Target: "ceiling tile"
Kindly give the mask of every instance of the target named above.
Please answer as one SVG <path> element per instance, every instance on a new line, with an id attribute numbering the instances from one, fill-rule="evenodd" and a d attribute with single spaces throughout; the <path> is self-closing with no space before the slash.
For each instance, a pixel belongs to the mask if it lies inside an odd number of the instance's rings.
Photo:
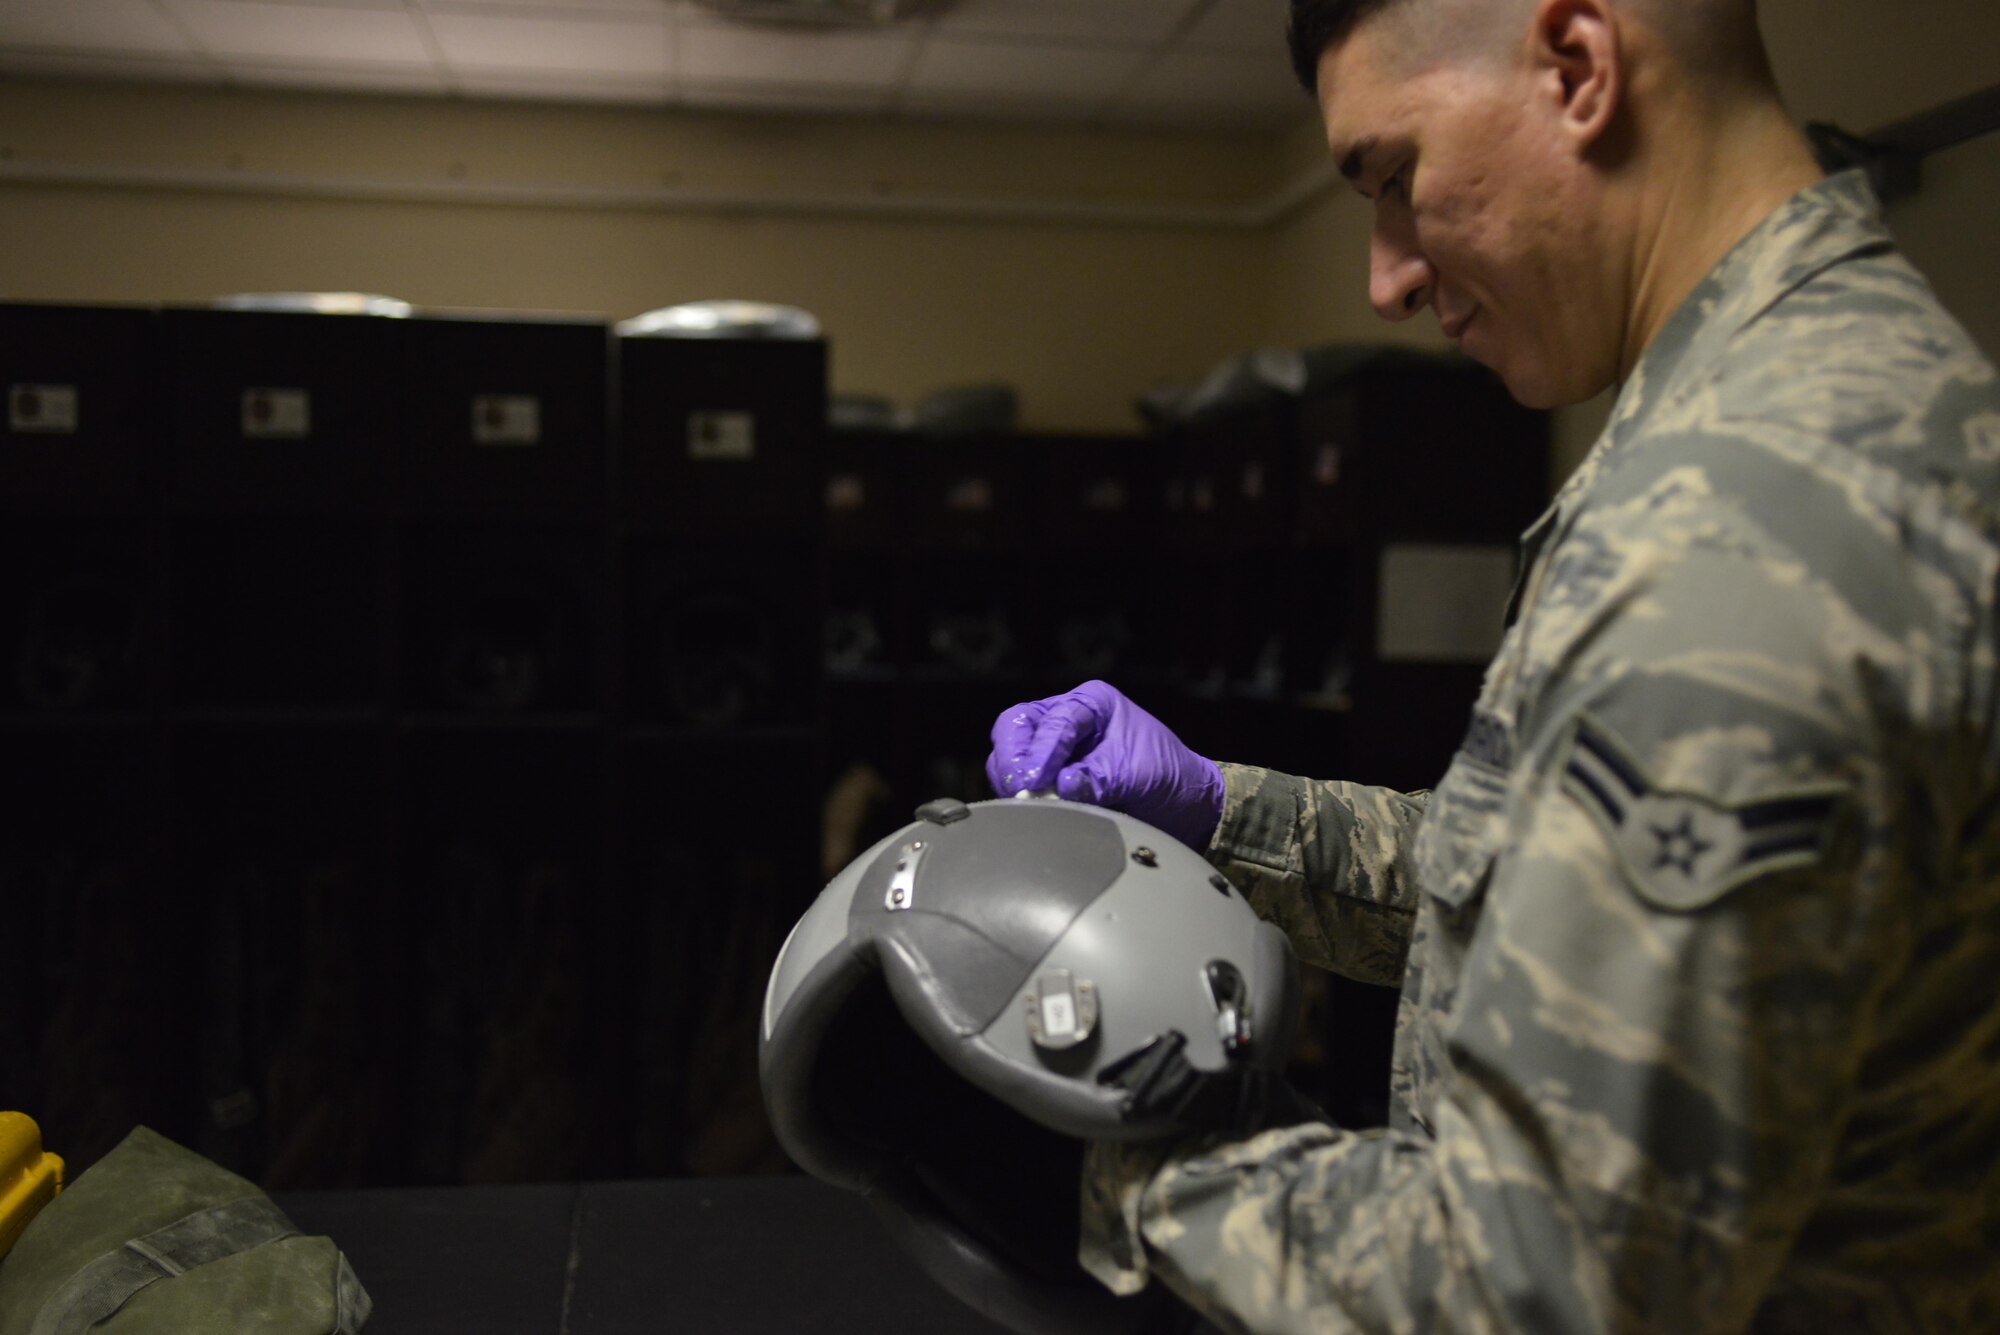
<path id="1" fill-rule="evenodd" d="M 489 14 L 439 13 L 431 13 L 428 20 L 446 59 L 457 72 L 510 70 L 551 75 L 596 74 L 666 78 L 670 70 L 672 28 L 664 19 L 642 20 L 571 15 L 567 19 Z"/>
<path id="2" fill-rule="evenodd" d="M 2000 8 L 1991 0 L 1926 0 L 1920 4 L 1885 4 L 1880 0 L 1763 0 L 1757 11 L 1786 103 L 1798 121 L 1831 120 L 1850 132 L 1865 135 L 1898 120 L 1993 86 L 2000 72 Z"/>
<path id="3" fill-rule="evenodd" d="M 1281 55 L 1251 56 L 1221 52 L 1174 52 L 1161 58 L 1109 109 L 1108 118 L 1116 124 L 1244 129 L 1272 129 L 1310 117 L 1314 113 L 1311 101 L 1298 87 Z"/>
<path id="4" fill-rule="evenodd" d="M 1208 9 L 1183 37 L 1182 42 L 1188 48 L 1229 50 L 1251 52 L 1285 51 L 1289 0 L 1213 0 Z"/>
<path id="5" fill-rule="evenodd" d="M 0 45 L 51 48 L 75 51 L 96 50 L 189 55 L 193 52 L 180 32 L 148 0 L 8 0 L 0 6 Z"/>
<path id="6" fill-rule="evenodd" d="M 956 0 L 936 19 L 935 32 L 952 35 L 990 35 L 1023 38 L 1057 38 L 1150 45 L 1160 43 L 1172 35 L 1200 0 Z"/>
<path id="7" fill-rule="evenodd" d="M 162 0 L 193 32 L 204 48 L 217 57 L 300 65 L 329 63 L 424 64 L 430 60 L 414 19 L 406 10 L 263 2 L 259 0 Z"/>
<path id="8" fill-rule="evenodd" d="M 908 32 L 859 32 L 843 29 L 794 29 L 769 26 L 692 23 L 680 28 L 679 75 L 684 84 L 718 85 L 733 82 L 754 82 L 769 86 L 804 85 L 820 89 L 849 88 L 879 90 L 885 98 L 900 77 L 915 40 Z"/>

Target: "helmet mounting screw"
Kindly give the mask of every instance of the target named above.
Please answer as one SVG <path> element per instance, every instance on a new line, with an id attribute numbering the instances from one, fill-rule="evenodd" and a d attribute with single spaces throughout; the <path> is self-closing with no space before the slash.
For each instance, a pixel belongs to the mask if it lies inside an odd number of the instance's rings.
<path id="1" fill-rule="evenodd" d="M 884 909 L 894 912 L 908 909 L 913 903 L 915 882 L 926 847 L 924 840 L 912 840 L 900 848 L 888 889 L 884 899 Z"/>

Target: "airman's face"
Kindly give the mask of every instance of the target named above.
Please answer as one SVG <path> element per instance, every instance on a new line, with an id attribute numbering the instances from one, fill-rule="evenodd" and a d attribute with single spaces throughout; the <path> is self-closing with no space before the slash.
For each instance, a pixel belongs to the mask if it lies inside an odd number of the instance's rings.
<path id="1" fill-rule="evenodd" d="M 1533 408 L 1587 399 L 1607 382 L 1600 371 L 1607 351 L 1593 341 L 1616 336 L 1597 317 L 1606 303 L 1592 285 L 1585 209 L 1579 209 L 1577 168 L 1554 124 L 1548 90 L 1531 71 L 1502 62 L 1458 61 L 1412 72 L 1394 47 L 1398 30 L 1378 16 L 1324 53 L 1319 68 L 1320 103 L 1330 148 L 1343 173 L 1374 206 L 1369 282 L 1369 301 L 1383 318 L 1400 322 L 1430 307 L 1445 334 L 1469 356 L 1499 372 L 1516 399 Z"/>

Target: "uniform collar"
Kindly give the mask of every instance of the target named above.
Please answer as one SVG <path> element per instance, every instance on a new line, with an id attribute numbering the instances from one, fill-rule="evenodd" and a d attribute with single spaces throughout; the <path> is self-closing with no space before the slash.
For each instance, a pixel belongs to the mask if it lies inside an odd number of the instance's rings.
<path id="1" fill-rule="evenodd" d="M 1708 381 L 1710 370 L 1723 362 L 1732 341 L 1790 294 L 1826 270 L 1859 255 L 1889 247 L 1893 243 L 1881 216 L 1881 206 L 1863 171 L 1855 170 L 1829 177 L 1791 197 L 1742 240 L 1699 282 L 1661 329 L 1622 388 L 1598 453 L 1623 441 L 1660 408 Z"/>
<path id="2" fill-rule="evenodd" d="M 1622 387 L 1604 433 L 1528 534 L 1531 552 L 1540 550 L 1565 515 L 1571 515 L 1604 470 L 1663 407 L 1708 382 L 1710 370 L 1724 361 L 1731 342 L 1791 293 L 1827 269 L 1859 255 L 1886 249 L 1894 244 L 1881 216 L 1881 205 L 1863 172 L 1856 170 L 1831 176 L 1791 197 L 1737 244 L 1678 306 Z"/>

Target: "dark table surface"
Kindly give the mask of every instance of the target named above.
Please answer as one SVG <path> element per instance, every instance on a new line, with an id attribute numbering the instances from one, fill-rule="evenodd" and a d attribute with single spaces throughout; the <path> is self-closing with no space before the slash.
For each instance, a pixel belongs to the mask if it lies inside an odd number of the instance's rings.
<path id="1" fill-rule="evenodd" d="M 864 1200 L 806 1177 L 286 1193 L 276 1199 L 304 1233 L 329 1235 L 345 1251 L 375 1304 L 366 1335 L 649 1335 L 680 1331 L 756 1335 L 917 1332 L 927 1335 L 995 1335 L 1000 1329 L 935 1286 L 891 1241 Z"/>

